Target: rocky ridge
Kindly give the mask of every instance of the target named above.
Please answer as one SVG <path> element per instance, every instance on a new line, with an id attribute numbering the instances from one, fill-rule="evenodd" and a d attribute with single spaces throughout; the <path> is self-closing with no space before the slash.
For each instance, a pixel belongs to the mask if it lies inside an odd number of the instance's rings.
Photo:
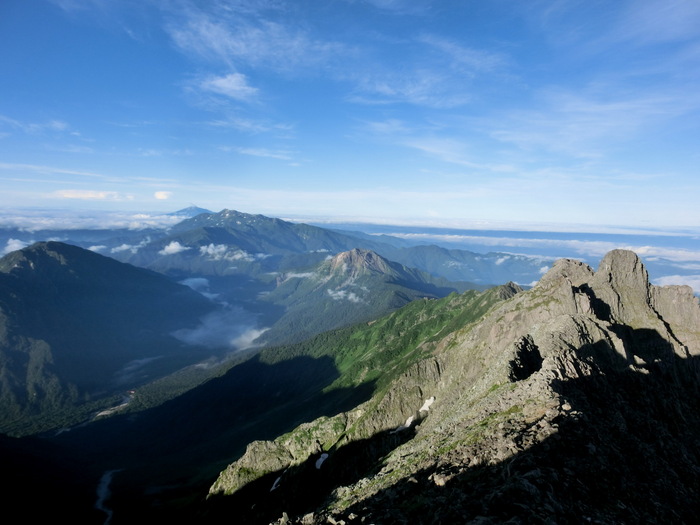
<path id="1" fill-rule="evenodd" d="M 433 345 L 429 356 L 415 363 L 367 402 L 348 412 L 308 423 L 275 440 L 251 443 L 244 455 L 223 472 L 209 493 L 214 512 L 237 505 L 251 522 L 308 523 L 518 523 L 567 522 L 630 523 L 668 521 L 691 523 L 700 509 L 700 405 L 699 400 L 700 307 L 690 288 L 682 286 L 660 287 L 650 285 L 645 267 L 634 253 L 616 249 L 605 256 L 596 271 L 579 261 L 559 260 L 533 289 L 513 295 L 491 309 L 480 321 L 454 329 Z"/>

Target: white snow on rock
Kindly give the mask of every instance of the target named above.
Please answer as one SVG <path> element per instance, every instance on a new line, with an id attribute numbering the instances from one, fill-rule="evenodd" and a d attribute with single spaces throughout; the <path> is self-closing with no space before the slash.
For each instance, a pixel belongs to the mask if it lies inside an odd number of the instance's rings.
<path id="1" fill-rule="evenodd" d="M 415 414 L 410 416 L 409 416 L 404 424 L 398 427 L 391 431 L 391 433 L 394 433 L 410 428 L 415 419 Z M 421 407 L 418 412 L 428 412 L 431 405 L 435 402 L 435 397 L 433 396 L 428 398 Z"/>
<path id="2" fill-rule="evenodd" d="M 423 406 L 419 409 L 419 412 L 428 411 L 429 411 L 430 407 L 434 402 L 436 397 L 432 396 L 424 402 Z"/>

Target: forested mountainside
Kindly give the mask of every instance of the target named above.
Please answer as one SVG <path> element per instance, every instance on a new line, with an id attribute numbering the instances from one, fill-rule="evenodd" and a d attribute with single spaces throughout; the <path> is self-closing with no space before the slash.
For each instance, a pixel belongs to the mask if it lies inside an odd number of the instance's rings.
<path id="1" fill-rule="evenodd" d="M 45 242 L 11 253 L 0 260 L 0 431 L 22 434 L 36 432 L 85 418 L 87 414 L 124 395 L 124 391 L 203 359 L 202 349 L 183 344 L 170 334 L 176 330 L 195 326 L 198 318 L 216 307 L 203 296 L 154 272 L 134 267 L 71 245 L 55 242 Z"/>

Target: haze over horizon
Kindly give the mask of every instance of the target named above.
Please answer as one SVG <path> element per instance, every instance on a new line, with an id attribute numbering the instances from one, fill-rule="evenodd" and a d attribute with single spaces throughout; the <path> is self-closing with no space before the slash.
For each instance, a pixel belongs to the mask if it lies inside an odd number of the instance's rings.
<path id="1" fill-rule="evenodd" d="M 303 1 L 251 0 L 209 2 L 146 0 L 7 0 L 0 5 L 0 62 L 4 68 L 0 92 L 0 209 L 39 209 L 170 212 L 194 204 L 216 211 L 226 208 L 278 217 L 319 217 L 392 223 L 487 225 L 559 224 L 602 229 L 613 226 L 659 230 L 698 229 L 700 112 L 700 3 L 690 0 L 511 2 L 500 1 L 356 0 Z"/>

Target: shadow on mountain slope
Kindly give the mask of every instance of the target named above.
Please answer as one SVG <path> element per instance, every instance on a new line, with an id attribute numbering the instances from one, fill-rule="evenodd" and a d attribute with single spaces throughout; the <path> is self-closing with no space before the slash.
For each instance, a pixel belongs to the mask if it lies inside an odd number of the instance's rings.
<path id="1" fill-rule="evenodd" d="M 606 344 L 584 346 L 577 351 L 579 359 L 600 365 L 597 373 L 572 379 L 554 381 L 552 387 L 564 400 L 559 415 L 549 422 L 555 432 L 541 442 L 535 439 L 537 421 L 529 428 L 493 430 L 479 448 L 498 447 L 498 440 L 511 439 L 521 450 L 505 461 L 489 462 L 471 467 L 474 456 L 465 455 L 478 449 L 461 450 L 461 462 L 452 458 L 435 458 L 437 465 L 423 470 L 356 504 L 342 513 L 347 523 L 353 523 L 352 516 L 365 518 L 376 524 L 439 524 L 472 522 L 483 523 L 695 523 L 700 512 L 700 439 L 699 358 L 680 359 L 671 356 L 671 346 L 653 330 L 635 330 L 627 341 L 636 345 L 627 351 L 645 359 L 646 364 L 634 371 Z"/>
<path id="2" fill-rule="evenodd" d="M 111 524 L 133 523 L 135 517 L 159 519 L 169 515 L 179 517 L 183 505 L 193 504 L 193 500 L 203 499 L 219 472 L 242 453 L 249 442 L 261 439 L 270 439 L 291 430 L 303 422 L 351 409 L 369 398 L 374 391 L 374 383 L 370 382 L 357 387 L 324 391 L 339 375 L 332 358 L 298 357 L 268 365 L 257 356 L 233 368 L 226 373 L 156 408 L 139 413 L 112 418 L 60 436 L 55 440 L 91 462 L 96 482 L 105 470 L 118 470 L 113 479 L 111 507 L 115 510 Z"/>
<path id="3" fill-rule="evenodd" d="M 555 416 L 527 422 L 514 413 L 512 418 L 480 429 L 480 437 L 473 441 L 462 435 L 462 444 L 440 456 L 432 446 L 433 456 L 421 468 L 377 493 L 373 477 L 384 466 L 383 457 L 415 435 L 416 428 L 400 433 L 387 432 L 347 445 L 331 455 L 319 470 L 314 468 L 315 456 L 298 468 L 271 474 L 230 496 L 211 499 L 206 522 L 215 522 L 223 516 L 236 516 L 239 523 L 269 523 L 286 514 L 291 518 L 283 523 L 370 523 L 379 524 L 526 523 L 695 523 L 700 512 L 700 358 L 681 359 L 672 354 L 671 346 L 654 330 L 629 330 L 625 341 L 627 353 L 639 357 L 646 362 L 635 367 L 603 341 L 576 349 L 576 360 L 594 367 L 594 372 L 556 381 L 551 386 L 562 402 Z M 327 505 L 352 493 L 366 496 L 340 512 L 329 514 Z M 495 450 L 503 450 L 510 444 L 517 451 L 504 460 L 496 461 Z M 270 490 L 281 475 L 278 488 Z M 406 455 L 405 462 L 418 460 Z M 421 439 L 431 439 L 430 435 L 423 433 Z"/>
<path id="4" fill-rule="evenodd" d="M 325 501 L 334 488 L 355 482 L 375 468 L 377 462 L 397 447 L 415 437 L 415 429 L 407 429 L 399 432 L 387 431 L 379 433 L 368 439 L 352 442 L 327 455 L 319 453 L 313 455 L 302 464 L 280 471 L 272 472 L 242 488 L 232 495 L 216 495 L 209 498 L 196 517 L 197 521 L 203 523 L 217 523 L 225 521 L 227 517 L 235 516 L 236 523 L 247 524 L 265 524 L 272 523 L 285 513 L 289 515 L 302 515 L 311 512 Z"/>

